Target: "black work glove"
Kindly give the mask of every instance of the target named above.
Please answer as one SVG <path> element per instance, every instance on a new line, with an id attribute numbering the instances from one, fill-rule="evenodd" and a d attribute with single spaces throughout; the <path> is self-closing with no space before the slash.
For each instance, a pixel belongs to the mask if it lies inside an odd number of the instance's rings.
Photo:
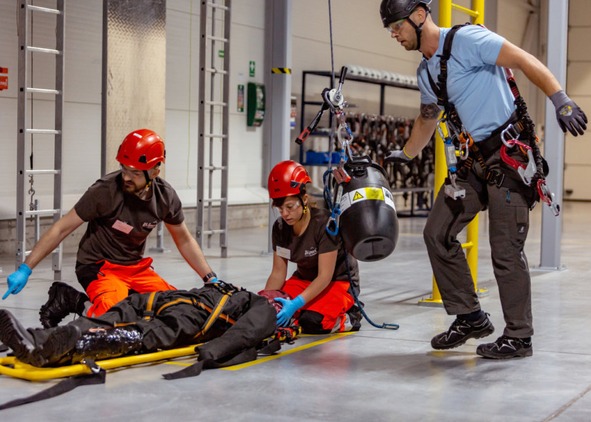
<path id="1" fill-rule="evenodd" d="M 569 131 L 573 136 L 582 135 L 587 128 L 588 119 L 585 114 L 576 103 L 571 100 L 562 89 L 551 96 L 549 97 L 555 107 L 557 120 L 563 132 Z"/>
<path id="2" fill-rule="evenodd" d="M 386 162 L 399 163 L 406 164 L 410 162 L 414 157 L 409 156 L 405 151 L 404 148 L 400 150 L 395 150 L 391 151 L 386 155 L 385 160 Z"/>

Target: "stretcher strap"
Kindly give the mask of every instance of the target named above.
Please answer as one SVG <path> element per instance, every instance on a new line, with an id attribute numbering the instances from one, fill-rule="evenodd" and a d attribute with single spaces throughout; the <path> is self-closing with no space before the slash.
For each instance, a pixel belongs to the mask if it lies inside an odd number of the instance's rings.
<path id="1" fill-rule="evenodd" d="M 163 377 L 168 380 L 173 380 L 190 377 L 197 376 L 205 369 L 212 369 L 236 365 L 255 360 L 258 353 L 255 347 L 243 351 L 229 358 L 221 358 L 217 360 L 211 359 L 205 359 L 197 362 L 188 367 L 176 372 L 163 374 Z"/>
<path id="2" fill-rule="evenodd" d="M 55 397 L 70 391 L 79 386 L 90 385 L 104 384 L 106 380 L 106 371 L 98 366 L 92 361 L 85 362 L 94 371 L 90 374 L 82 375 L 66 379 L 47 389 L 28 397 L 14 400 L 6 403 L 0 406 L 0 410 L 11 408 Z"/>

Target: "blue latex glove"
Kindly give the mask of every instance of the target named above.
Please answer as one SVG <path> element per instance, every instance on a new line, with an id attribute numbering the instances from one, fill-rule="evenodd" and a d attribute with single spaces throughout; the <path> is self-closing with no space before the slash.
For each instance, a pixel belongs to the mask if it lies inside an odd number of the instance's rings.
<path id="1" fill-rule="evenodd" d="M 217 277 L 214 277 L 210 278 L 207 282 L 207 283 L 214 284 L 219 282 L 218 278 Z"/>
<path id="2" fill-rule="evenodd" d="M 8 276 L 7 281 L 8 287 L 8 291 L 3 295 L 2 300 L 4 300 L 11 294 L 17 294 L 23 289 L 27 282 L 30 275 L 31 275 L 32 271 L 28 265 L 24 263 L 22 263 L 17 270 Z"/>
<path id="3" fill-rule="evenodd" d="M 556 109 L 556 117 L 563 132 L 569 131 L 574 136 L 583 135 L 587 127 L 588 120 L 585 114 L 576 103 L 575 103 L 567 96 L 563 90 L 561 90 L 549 97 Z"/>
<path id="4" fill-rule="evenodd" d="M 292 317 L 296 311 L 302 307 L 305 303 L 304 298 L 299 294 L 295 299 L 291 300 L 279 297 L 274 299 L 276 301 L 281 303 L 282 307 L 281 311 L 277 315 L 277 325 L 284 327 L 288 325 Z"/>
<path id="5" fill-rule="evenodd" d="M 385 161 L 388 162 L 397 163 L 401 163 L 405 164 L 410 162 L 414 157 L 409 156 L 406 152 L 404 148 L 400 150 L 396 150 L 390 151 L 387 156 L 386 154 Z"/>

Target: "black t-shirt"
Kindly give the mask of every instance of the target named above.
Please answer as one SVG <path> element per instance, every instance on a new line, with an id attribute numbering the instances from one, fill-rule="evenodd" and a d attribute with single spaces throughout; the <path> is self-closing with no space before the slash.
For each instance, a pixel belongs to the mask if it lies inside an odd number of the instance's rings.
<path id="1" fill-rule="evenodd" d="M 91 264 L 105 259 L 116 264 L 130 265 L 139 262 L 143 257 L 146 239 L 153 229 L 162 221 L 168 224 L 178 225 L 185 220 L 180 199 L 170 184 L 158 177 L 151 182 L 152 196 L 145 201 L 134 194 L 127 193 L 123 190 L 121 172 L 117 171 L 105 176 L 94 183 L 73 207 L 82 220 L 88 222 L 87 229 L 79 244 L 77 259 L 79 264 Z"/>
<path id="2" fill-rule="evenodd" d="M 274 224 L 272 234 L 273 250 L 280 256 L 297 264 L 297 268 L 293 275 L 301 279 L 312 281 L 318 276 L 318 254 L 339 250 L 332 280 L 349 280 L 345 258 L 347 258 L 352 281 L 357 286 L 359 282 L 359 274 L 357 260 L 346 252 L 343 246 L 340 237 L 336 238 L 327 233 L 326 226 L 330 216 L 329 210 L 310 207 L 311 216 L 307 229 L 299 236 L 294 236 L 292 226 L 285 223 L 280 216 Z"/>

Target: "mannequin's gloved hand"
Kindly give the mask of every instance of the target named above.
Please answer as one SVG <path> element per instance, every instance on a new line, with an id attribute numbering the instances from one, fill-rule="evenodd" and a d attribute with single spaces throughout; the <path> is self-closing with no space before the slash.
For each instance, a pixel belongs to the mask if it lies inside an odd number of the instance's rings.
<path id="1" fill-rule="evenodd" d="M 6 299 L 10 294 L 17 294 L 23 289 L 27 282 L 30 275 L 31 275 L 32 271 L 28 265 L 24 263 L 22 263 L 17 270 L 8 276 L 7 280 L 8 288 L 7 292 L 3 295 L 2 300 Z"/>
<path id="2" fill-rule="evenodd" d="M 585 114 L 576 103 L 567 96 L 563 90 L 561 90 L 549 97 L 556 109 L 556 117 L 563 132 L 569 131 L 573 136 L 582 135 L 587 128 L 588 119 Z"/>
<path id="3" fill-rule="evenodd" d="M 405 164 L 410 162 L 414 157 L 408 155 L 403 147 L 401 150 L 396 150 L 390 151 L 387 156 L 386 154 L 385 161 L 388 162 L 397 163 L 401 163 Z"/>
<path id="4" fill-rule="evenodd" d="M 305 303 L 304 298 L 299 294 L 295 299 L 291 300 L 279 297 L 275 298 L 274 300 L 281 303 L 282 307 L 281 311 L 277 315 L 277 325 L 284 327 L 288 325 L 292 317 L 296 311 L 302 307 Z"/>

